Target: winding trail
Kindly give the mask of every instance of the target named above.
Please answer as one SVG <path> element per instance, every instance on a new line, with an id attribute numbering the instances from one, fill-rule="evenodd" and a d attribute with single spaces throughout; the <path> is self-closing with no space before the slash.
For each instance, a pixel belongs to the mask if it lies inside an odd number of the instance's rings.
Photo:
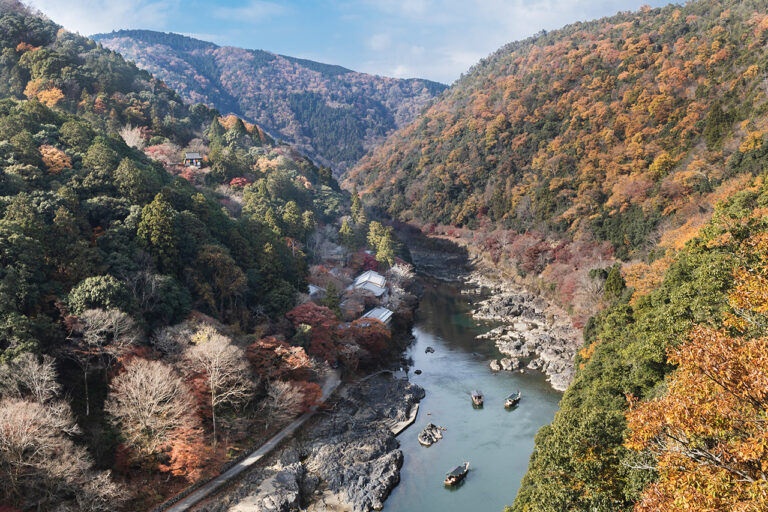
<path id="1" fill-rule="evenodd" d="M 219 490 L 243 472 L 248 469 L 279 445 L 283 440 L 290 436 L 310 419 L 317 412 L 317 405 L 302 415 L 254 451 L 246 458 L 165 510 L 169 512 L 184 512 L 189 510 L 197 504 Z M 331 373 L 323 384 L 322 391 L 321 403 L 326 401 L 338 387 L 341 381 L 339 371 L 335 370 Z"/>

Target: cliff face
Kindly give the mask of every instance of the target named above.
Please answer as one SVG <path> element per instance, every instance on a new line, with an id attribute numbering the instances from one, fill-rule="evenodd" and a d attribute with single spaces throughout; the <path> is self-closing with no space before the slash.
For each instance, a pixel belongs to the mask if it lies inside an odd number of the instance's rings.
<path id="1" fill-rule="evenodd" d="M 342 67 L 279 55 L 259 50 L 225 47 L 175 34 L 136 30 L 94 35 L 94 40 L 134 61 L 178 91 L 187 103 L 202 102 L 225 113 L 235 113 L 255 122 L 277 137 L 284 139 L 339 172 L 347 169 L 394 130 L 404 126 L 415 118 L 425 106 L 445 89 L 444 85 L 426 80 L 412 79 L 405 80 L 358 73 Z"/>

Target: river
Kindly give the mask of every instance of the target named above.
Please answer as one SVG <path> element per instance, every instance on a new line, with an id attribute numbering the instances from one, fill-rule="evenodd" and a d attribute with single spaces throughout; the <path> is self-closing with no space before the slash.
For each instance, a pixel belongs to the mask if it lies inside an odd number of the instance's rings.
<path id="1" fill-rule="evenodd" d="M 488 370 L 489 359 L 501 357 L 492 342 L 474 339 L 476 335 L 489 330 L 491 325 L 478 325 L 469 315 L 470 305 L 458 286 L 424 278 L 425 292 L 417 311 L 413 331 L 415 341 L 407 352 L 413 361 L 412 370 L 421 369 L 422 375 L 409 374 L 410 380 L 426 389 L 426 397 L 422 400 L 416 422 L 399 437 L 404 457 L 401 480 L 385 503 L 385 512 L 421 512 L 486 511 L 501 512 L 505 504 L 511 504 L 518 490 L 533 449 L 535 435 L 540 427 L 552 422 L 561 394 L 551 389 L 542 374 L 528 371 L 524 374 L 503 372 L 495 374 Z M 422 447 L 415 436 L 430 422 L 446 427 L 442 440 L 430 447 Z M 471 469 L 466 479 L 456 488 L 448 488 L 442 484 L 445 473 L 464 461 L 469 461 Z M 503 408 L 504 397 L 519 389 L 523 397 L 519 406 L 511 411 Z M 474 389 L 480 389 L 485 395 L 485 406 L 479 410 L 472 407 L 469 394 Z M 428 345 L 435 349 L 434 353 L 424 353 Z"/>

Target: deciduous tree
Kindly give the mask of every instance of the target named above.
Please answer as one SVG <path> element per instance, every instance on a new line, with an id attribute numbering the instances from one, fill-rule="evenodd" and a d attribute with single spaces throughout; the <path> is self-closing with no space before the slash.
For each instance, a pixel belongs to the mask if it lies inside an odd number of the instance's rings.
<path id="1" fill-rule="evenodd" d="M 250 399 L 254 390 L 254 382 L 243 350 L 239 347 L 235 346 L 229 338 L 219 333 L 212 326 L 206 325 L 198 329 L 192 337 L 193 345 L 185 352 L 185 357 L 189 362 L 193 370 L 200 372 L 205 380 L 212 413 L 213 444 L 216 445 L 216 409 L 226 405 L 235 406 L 241 405 Z"/>
<path id="2" fill-rule="evenodd" d="M 194 399 L 186 384 L 171 367 L 161 362 L 135 358 L 126 365 L 125 370 L 112 381 L 110 394 L 104 409 L 110 414 L 126 443 L 143 459 L 150 459 L 158 454 L 178 430 L 194 428 L 196 421 L 194 414 Z"/>

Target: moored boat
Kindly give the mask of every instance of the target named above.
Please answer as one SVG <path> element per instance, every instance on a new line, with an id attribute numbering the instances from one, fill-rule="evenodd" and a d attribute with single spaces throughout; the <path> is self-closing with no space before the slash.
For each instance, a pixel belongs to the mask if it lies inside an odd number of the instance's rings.
<path id="1" fill-rule="evenodd" d="M 466 476 L 468 472 L 469 468 L 469 462 L 464 462 L 462 465 L 458 466 L 448 473 L 447 474 L 443 484 L 450 486 L 456 485 L 463 480 Z"/>
<path id="2" fill-rule="evenodd" d="M 482 393 L 478 390 L 474 390 L 471 394 L 471 398 L 474 405 L 478 406 L 482 406 L 483 404 L 483 397 Z"/>
<path id="3" fill-rule="evenodd" d="M 522 392 L 518 391 L 517 392 L 510 394 L 505 400 L 505 407 L 508 407 L 507 408 L 516 406 L 520 401 L 521 397 L 521 393 Z"/>

